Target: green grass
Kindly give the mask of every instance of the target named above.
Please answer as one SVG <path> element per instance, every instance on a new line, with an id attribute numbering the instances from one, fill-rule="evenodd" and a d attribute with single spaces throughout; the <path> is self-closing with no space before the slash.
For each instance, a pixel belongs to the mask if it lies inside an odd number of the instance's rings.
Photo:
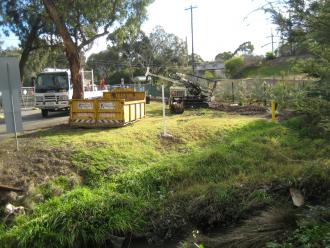
<path id="1" fill-rule="evenodd" d="M 279 77 L 282 75 L 290 75 L 295 74 L 292 70 L 292 66 L 289 61 L 285 61 L 281 63 L 275 64 L 272 63 L 272 61 L 267 61 L 269 62 L 265 62 L 262 64 L 263 65 L 246 67 L 240 74 L 241 74 L 241 78 L 258 77 Z"/>
<path id="2" fill-rule="evenodd" d="M 148 117 L 133 125 L 124 128 L 87 130 L 83 129 L 51 130 L 37 135 L 44 143 L 53 146 L 65 146 L 72 151 L 71 160 L 83 176 L 82 185 L 71 190 L 64 178 L 53 183 L 67 192 L 58 197 L 51 195 L 51 188 L 45 188 L 45 193 L 49 194 L 49 200 L 38 205 L 31 215 L 17 218 L 13 226 L 5 232 L 0 232 L 0 242 L 10 247 L 82 247 L 101 246 L 110 234 L 122 236 L 131 234 L 148 234 L 157 235 L 163 238 L 170 238 L 181 233 L 191 226 L 202 229 L 211 227 L 231 225 L 256 210 L 271 205 L 282 204 L 288 201 L 288 191 L 272 191 L 273 185 L 284 188 L 295 186 L 304 190 L 307 201 L 312 201 L 315 194 L 320 199 L 327 199 L 330 186 L 330 146 L 327 140 L 301 137 L 298 131 L 283 125 L 258 118 L 230 115 L 210 110 L 197 110 L 187 111 L 182 115 L 169 116 L 167 122 L 168 130 L 175 138 L 171 140 L 162 140 L 159 136 L 162 130 L 161 106 L 157 103 L 149 106 Z"/>

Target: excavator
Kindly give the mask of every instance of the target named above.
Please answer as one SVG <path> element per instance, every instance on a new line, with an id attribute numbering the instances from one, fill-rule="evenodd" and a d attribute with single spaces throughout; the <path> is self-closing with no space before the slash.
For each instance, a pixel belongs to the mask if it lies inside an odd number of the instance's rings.
<path id="1" fill-rule="evenodd" d="M 175 114 L 179 114 L 183 113 L 185 109 L 192 108 L 205 108 L 209 107 L 209 103 L 216 87 L 217 81 L 215 81 L 205 78 L 194 75 L 177 73 L 173 73 L 166 77 L 159 75 L 151 73 L 148 67 L 146 74 L 146 77 L 153 77 L 161 79 L 165 81 L 173 83 L 173 84 L 170 88 L 169 104 L 170 112 Z M 213 83 L 212 87 L 209 86 Z"/>

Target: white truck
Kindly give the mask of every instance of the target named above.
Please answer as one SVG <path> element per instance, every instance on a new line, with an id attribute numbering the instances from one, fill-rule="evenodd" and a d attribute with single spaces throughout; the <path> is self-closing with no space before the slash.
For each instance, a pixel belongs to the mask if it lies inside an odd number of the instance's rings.
<path id="1" fill-rule="evenodd" d="M 36 79 L 35 86 L 35 107 L 41 109 L 41 113 L 43 117 L 47 117 L 49 112 L 60 111 L 68 111 L 70 106 L 68 101 L 72 99 L 73 88 L 72 87 L 70 70 L 64 69 L 59 69 L 47 68 L 42 72 L 38 74 Z M 84 98 L 87 99 L 97 98 L 102 96 L 104 91 L 107 91 L 106 88 L 100 89 L 100 87 L 93 84 L 93 73 L 91 70 L 91 80 L 86 80 L 85 74 L 86 72 L 82 71 L 82 75 L 84 94 Z"/>

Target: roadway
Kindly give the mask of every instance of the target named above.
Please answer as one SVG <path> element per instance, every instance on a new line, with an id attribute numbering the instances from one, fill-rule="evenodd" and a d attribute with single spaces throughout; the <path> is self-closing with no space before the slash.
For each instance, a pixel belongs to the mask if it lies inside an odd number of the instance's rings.
<path id="1" fill-rule="evenodd" d="M 43 118 L 41 115 L 41 111 L 40 110 L 28 109 L 26 110 L 22 109 L 22 116 L 23 126 L 24 132 L 32 132 L 36 130 L 47 128 L 59 125 L 68 123 L 68 121 L 69 117 L 67 113 L 63 112 L 49 112 L 49 116 L 47 118 Z M 5 119 L 0 119 L 0 139 L 8 136 L 6 133 Z"/>

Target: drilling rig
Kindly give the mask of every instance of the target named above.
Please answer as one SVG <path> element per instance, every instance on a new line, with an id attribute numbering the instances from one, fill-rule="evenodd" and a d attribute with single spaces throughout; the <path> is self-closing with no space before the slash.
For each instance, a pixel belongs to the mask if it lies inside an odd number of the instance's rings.
<path id="1" fill-rule="evenodd" d="M 190 108 L 205 108 L 209 107 L 209 103 L 217 82 L 212 80 L 197 76 L 178 73 L 173 73 L 166 77 L 150 73 L 149 67 L 146 74 L 147 78 L 149 76 L 154 77 L 173 83 L 173 86 L 170 87 L 169 106 L 171 113 L 175 113 L 178 114 L 183 113 L 185 109 Z M 213 83 L 213 87 L 209 87 L 211 83 Z"/>

